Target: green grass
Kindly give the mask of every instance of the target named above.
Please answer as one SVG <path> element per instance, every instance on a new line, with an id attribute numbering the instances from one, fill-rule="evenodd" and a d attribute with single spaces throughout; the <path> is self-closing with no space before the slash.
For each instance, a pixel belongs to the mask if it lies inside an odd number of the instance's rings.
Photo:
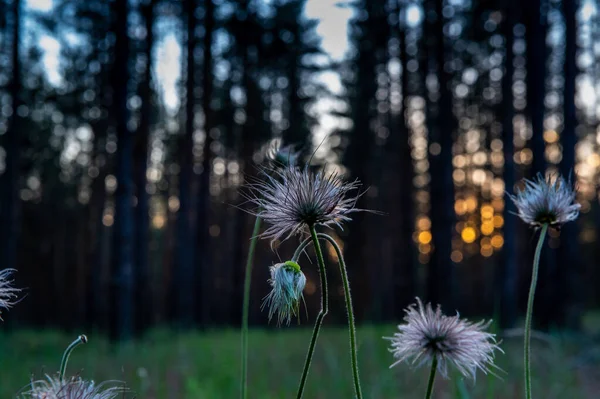
<path id="1" fill-rule="evenodd" d="M 174 335 L 164 330 L 151 333 L 143 340 L 113 349 L 104 338 L 89 334 L 90 344 L 79 346 L 71 356 L 67 374 L 81 373 L 83 377 L 98 381 L 110 379 L 125 380 L 140 398 L 167 398 L 220 399 L 239 398 L 240 332 L 232 330 L 218 330 L 200 334 Z M 267 399 L 294 398 L 311 331 L 307 328 L 252 330 L 249 337 L 249 399 Z M 598 398 L 600 366 L 597 358 L 589 357 L 589 342 L 555 337 L 552 342 L 533 341 L 533 390 L 535 398 Z M 0 398 L 10 398 L 26 384 L 32 375 L 38 379 L 43 373 L 57 373 L 63 349 L 77 336 L 51 332 L 20 331 L 0 334 Z M 373 399 L 398 398 L 423 398 L 428 369 L 410 370 L 403 365 L 388 369 L 393 360 L 382 337 L 394 333 L 394 325 L 358 328 L 359 361 L 365 398 Z M 325 326 L 319 339 L 304 398 L 309 399 L 353 398 L 353 388 L 346 328 Z M 522 398 L 522 337 L 506 338 L 502 346 L 507 354 L 498 356 L 498 365 L 507 372 L 500 380 L 479 373 L 476 385 L 469 381 L 458 383 L 437 378 L 434 398 Z"/>

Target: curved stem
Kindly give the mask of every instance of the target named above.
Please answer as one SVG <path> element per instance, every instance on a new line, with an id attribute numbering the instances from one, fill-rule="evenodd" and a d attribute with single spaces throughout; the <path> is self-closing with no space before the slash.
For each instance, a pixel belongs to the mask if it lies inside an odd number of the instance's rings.
<path id="1" fill-rule="evenodd" d="M 337 254 L 340 271 L 343 283 L 346 304 L 350 339 L 351 353 L 351 359 L 355 389 L 355 392 L 358 399 L 362 399 L 362 392 L 360 382 L 357 355 L 356 338 L 356 334 L 354 316 L 347 271 L 344 259 L 342 252 L 337 243 L 331 236 L 323 233 L 319 233 L 318 236 L 328 241 L 334 248 Z"/>
<path id="2" fill-rule="evenodd" d="M 548 224 L 543 224 L 536 248 L 533 264 L 532 276 L 528 299 L 525 324 L 524 353 L 525 382 L 526 394 L 526 399 L 531 399 L 531 381 L 530 358 L 530 343 L 532 318 L 534 299 L 538 276 L 540 258 L 544 240 L 549 226 Z"/>
<path id="3" fill-rule="evenodd" d="M 63 381 L 66 369 L 67 364 L 71 353 L 75 348 L 81 344 L 87 343 L 87 338 L 85 335 L 81 335 L 71 343 L 66 349 L 63 355 L 60 366 L 59 373 L 59 381 Z"/>
<path id="4" fill-rule="evenodd" d="M 425 399 L 430 399 L 432 396 L 435 377 L 437 366 L 438 360 L 437 362 L 437 357 L 434 356 L 431 367 L 428 384 L 427 391 L 425 397 Z"/>
<path id="5" fill-rule="evenodd" d="M 244 282 L 243 305 L 242 328 L 242 351 L 241 384 L 241 398 L 246 399 L 247 395 L 247 374 L 248 352 L 248 332 L 249 310 L 249 304 L 251 284 L 251 277 L 254 255 L 261 223 L 261 217 L 256 217 L 246 263 Z"/>
<path id="6" fill-rule="evenodd" d="M 317 316 L 307 355 L 305 362 L 303 371 L 297 393 L 297 399 L 302 398 L 303 392 L 315 347 L 319 332 L 324 318 L 328 311 L 328 294 L 325 264 L 323 256 L 314 225 L 309 226 L 309 227 L 319 266 L 319 271 L 321 287 L 321 309 Z"/>
<path id="7" fill-rule="evenodd" d="M 291 261 L 298 263 L 300 257 L 302 253 L 305 249 L 312 241 L 312 237 L 309 237 L 302 241 L 295 251 L 293 256 L 292 257 Z M 317 233 L 318 236 L 322 235 L 322 233 Z"/>

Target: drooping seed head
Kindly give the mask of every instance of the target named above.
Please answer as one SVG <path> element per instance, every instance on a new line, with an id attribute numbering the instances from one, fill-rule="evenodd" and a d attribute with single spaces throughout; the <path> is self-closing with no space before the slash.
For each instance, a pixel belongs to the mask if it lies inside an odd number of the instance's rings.
<path id="1" fill-rule="evenodd" d="M 13 306 L 20 290 L 12 286 L 13 280 L 10 278 L 12 273 L 16 270 L 12 269 L 5 269 L 0 272 L 0 315 L 3 308 L 4 309 L 7 310 Z"/>
<path id="2" fill-rule="evenodd" d="M 341 228 L 343 223 L 351 220 L 348 214 L 358 211 L 355 207 L 359 195 L 357 191 L 360 184 L 356 181 L 348 183 L 343 180 L 335 173 L 325 173 L 322 169 L 315 173 L 311 172 L 307 167 L 301 169 L 296 167 L 290 166 L 277 171 L 271 175 L 266 175 L 264 179 L 248 185 L 249 192 L 243 194 L 257 208 L 250 212 L 265 221 L 269 226 L 260 236 L 271 240 L 272 245 L 277 240 L 285 240 L 295 234 L 305 232 L 308 226 L 337 226 Z"/>
<path id="3" fill-rule="evenodd" d="M 431 305 L 424 306 L 418 297 L 417 304 L 410 305 L 405 311 L 404 323 L 398 326 L 399 332 L 395 333 L 393 337 L 383 337 L 391 341 L 390 351 L 396 360 L 390 368 L 402 362 L 408 362 L 411 366 L 418 367 L 426 364 L 430 365 L 437 358 L 437 369 L 446 379 L 448 375 L 448 364 L 454 365 L 458 371 L 466 377 L 475 378 L 477 368 L 485 373 L 491 372 L 490 368 L 497 368 L 493 363 L 495 350 L 502 351 L 496 343 L 495 335 L 484 331 L 489 326 L 490 322 L 481 321 L 477 323 L 473 323 L 460 319 L 458 314 L 454 316 L 443 315 L 439 305 L 434 312 Z"/>
<path id="4" fill-rule="evenodd" d="M 525 188 L 514 195 L 508 195 L 516 206 L 518 216 L 527 224 L 537 227 L 547 224 L 555 227 L 559 227 L 568 222 L 576 220 L 579 214 L 580 204 L 574 202 L 576 198 L 576 193 L 573 188 L 571 182 L 566 180 L 562 176 L 558 176 L 554 179 L 550 176 L 544 178 L 540 173 L 532 180 L 525 180 Z"/>
<path id="5" fill-rule="evenodd" d="M 270 267 L 270 271 L 271 277 L 268 281 L 272 288 L 268 295 L 265 298 L 261 306 L 261 310 L 268 306 L 269 312 L 269 322 L 276 313 L 277 315 L 277 324 L 280 325 L 283 321 L 289 325 L 291 318 L 298 315 L 299 311 L 300 303 L 303 297 L 303 291 L 306 284 L 306 278 L 300 267 L 297 263 L 290 261 L 277 264 Z"/>
<path id="6" fill-rule="evenodd" d="M 43 399 L 115 399 L 129 391 L 117 381 L 107 381 L 96 385 L 93 381 L 87 381 L 78 377 L 62 380 L 58 377 L 46 376 L 46 379 L 39 380 L 31 382 L 29 390 L 20 395 L 21 398 Z"/>

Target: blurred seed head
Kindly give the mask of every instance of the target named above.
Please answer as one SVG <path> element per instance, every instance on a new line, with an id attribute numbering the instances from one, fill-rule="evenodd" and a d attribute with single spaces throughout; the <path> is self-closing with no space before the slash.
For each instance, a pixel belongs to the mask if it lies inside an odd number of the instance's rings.
<path id="1" fill-rule="evenodd" d="M 0 315 L 3 308 L 7 310 L 13 306 L 17 297 L 17 295 L 21 290 L 16 288 L 12 287 L 13 281 L 11 278 L 11 274 L 16 271 L 13 269 L 5 269 L 0 272 Z"/>
<path id="2" fill-rule="evenodd" d="M 360 195 L 357 191 L 360 185 L 358 181 L 348 183 L 335 173 L 325 173 L 322 169 L 315 173 L 311 172 L 307 167 L 301 168 L 290 166 L 275 171 L 271 174 L 265 174 L 265 178 L 247 186 L 248 192 L 243 194 L 256 208 L 251 213 L 265 221 L 269 226 L 260 236 L 271 240 L 272 245 L 278 240 L 286 240 L 292 236 L 306 231 L 308 226 L 337 226 L 341 228 L 343 223 L 351 220 L 349 214 L 360 210 L 354 207 Z"/>
<path id="3" fill-rule="evenodd" d="M 454 365 L 458 371 L 466 377 L 475 379 L 477 368 L 485 373 L 491 372 L 491 368 L 497 368 L 493 363 L 495 350 L 502 351 L 497 344 L 495 335 L 484 331 L 489 326 L 490 322 L 481 321 L 477 323 L 473 323 L 460 319 L 458 314 L 454 316 L 443 315 L 439 305 L 434 312 L 430 303 L 423 307 L 421 299 L 417 298 L 417 303 L 409 306 L 405 311 L 404 323 L 398 326 L 399 332 L 395 333 L 393 337 L 383 337 L 391 341 L 390 351 L 396 360 L 390 368 L 402 362 L 406 362 L 415 367 L 432 364 L 434 358 L 437 359 L 437 371 L 448 379 L 448 364 Z"/>
<path id="4" fill-rule="evenodd" d="M 514 195 L 508 195 L 516 206 L 518 216 L 527 224 L 537 227 L 547 224 L 555 227 L 559 227 L 568 222 L 576 220 L 579 214 L 580 204 L 574 202 L 576 198 L 576 193 L 573 188 L 571 182 L 566 180 L 562 176 L 558 176 L 554 179 L 550 176 L 544 178 L 540 173 L 532 180 L 525 180 L 525 188 Z"/>
<path id="5" fill-rule="evenodd" d="M 265 298 L 261 306 L 261 310 L 267 307 L 269 310 L 269 322 L 277 313 L 277 325 L 281 325 L 283 321 L 289 325 L 292 317 L 297 316 L 299 312 L 300 302 L 303 298 L 303 291 L 306 284 L 306 278 L 300 267 L 297 263 L 290 261 L 277 264 L 270 267 L 270 271 L 271 277 L 268 281 L 272 288 L 270 292 Z"/>
<path id="6" fill-rule="evenodd" d="M 28 391 L 21 394 L 20 398 L 45 399 L 114 399 L 120 397 L 125 393 L 129 391 L 117 381 L 107 381 L 96 385 L 93 381 L 87 381 L 77 377 L 73 377 L 68 380 L 61 380 L 57 375 L 56 377 L 46 376 L 46 379 L 32 381 Z"/>
<path id="7" fill-rule="evenodd" d="M 279 142 L 277 145 L 271 147 L 267 152 L 267 157 L 271 163 L 270 167 L 274 169 L 283 168 L 291 166 L 297 166 L 300 158 L 300 152 L 296 151 L 294 145 L 281 146 Z"/>

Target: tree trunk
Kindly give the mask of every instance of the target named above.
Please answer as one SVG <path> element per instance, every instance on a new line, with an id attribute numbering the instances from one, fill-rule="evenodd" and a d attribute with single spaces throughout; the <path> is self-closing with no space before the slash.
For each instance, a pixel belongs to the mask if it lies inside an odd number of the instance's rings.
<path id="1" fill-rule="evenodd" d="M 495 306 L 499 306 L 500 324 L 503 328 L 512 328 L 517 320 L 518 278 L 518 260 L 516 250 L 516 225 L 517 219 L 515 215 L 516 209 L 508 194 L 514 191 L 515 181 L 514 148 L 514 129 L 513 120 L 514 116 L 513 95 L 513 83 L 514 67 L 513 63 L 514 57 L 513 47 L 514 43 L 514 11 L 512 1 L 510 0 L 503 23 L 503 33 L 505 37 L 505 69 L 502 81 L 502 137 L 504 156 L 503 179 L 505 184 L 504 205 L 504 243 L 501 254 L 501 263 L 498 271 L 499 297 Z"/>
<path id="2" fill-rule="evenodd" d="M 554 296 L 556 302 L 553 307 L 556 311 L 559 326 L 577 329 L 580 327 L 581 315 L 581 299 L 578 293 L 581 286 L 581 272 L 582 268 L 578 240 L 579 234 L 577 222 L 566 223 L 561 230 L 559 255 L 561 260 L 557 269 L 555 281 L 556 288 Z M 575 87 L 577 72 L 576 60 L 577 50 L 577 28 L 576 19 L 577 1 L 562 1 L 565 23 L 565 41 L 566 47 L 565 51 L 564 72 L 565 83 L 563 104 L 564 108 L 564 122 L 561 137 L 563 150 L 560 171 L 563 176 L 570 176 L 576 180 L 574 171 L 575 165 L 575 147 L 577 142 L 576 127 L 577 121 L 575 101 Z"/>
<path id="3" fill-rule="evenodd" d="M 125 340 L 130 338 L 133 331 L 133 213 L 132 205 L 133 193 L 132 167 L 133 137 L 128 128 L 127 88 L 128 82 L 129 44 L 127 24 L 128 22 L 128 0 L 116 0 L 114 4 L 115 30 L 115 60 L 113 70 L 113 90 L 112 107 L 116 124 L 117 142 L 118 146 L 117 151 L 116 177 L 118 183 L 115 198 L 115 205 L 112 274 L 112 290 L 111 323 L 110 336 L 112 340 Z"/>
<path id="4" fill-rule="evenodd" d="M 151 72 L 152 58 L 152 51 L 154 43 L 153 27 L 154 19 L 154 2 L 150 1 L 142 6 L 142 14 L 145 20 L 146 37 L 145 50 L 146 66 L 140 87 L 140 96 L 142 100 L 139 123 L 134 151 L 135 164 L 135 178 L 137 193 L 137 204 L 135 212 L 136 228 L 135 246 L 134 250 L 136 263 L 135 270 L 136 283 L 135 296 L 136 321 L 135 325 L 136 335 L 140 335 L 148 325 L 152 317 L 152 294 L 150 290 L 149 279 L 150 274 L 148 250 L 149 230 L 149 198 L 146 188 L 147 181 L 148 147 L 149 142 L 152 106 Z"/>
<path id="5" fill-rule="evenodd" d="M 2 236 L 0 247 L 2 259 L 1 268 L 17 268 L 17 259 L 18 239 L 20 228 L 20 200 L 19 196 L 20 156 L 20 118 L 17 111 L 22 102 L 21 96 L 22 88 L 21 80 L 20 45 L 21 0 L 13 0 L 12 60 L 12 74 L 9 85 L 9 89 L 11 101 L 12 115 L 9 119 L 9 126 L 4 136 L 5 162 L 5 170 L 3 175 L 1 191 L 2 195 L 0 204 L 1 208 Z"/>
<path id="6" fill-rule="evenodd" d="M 443 1 L 435 1 L 436 19 L 433 28 L 436 41 L 436 46 L 434 55 L 439 86 L 439 98 L 437 102 L 437 113 L 433 130 L 430 134 L 430 183 L 432 244 L 433 247 L 429 265 L 428 286 L 428 299 L 435 303 L 440 303 L 446 310 L 455 308 L 454 294 L 455 290 L 454 283 L 455 265 L 451 259 L 452 241 L 454 234 L 455 217 L 454 212 L 454 194 L 452 153 L 453 135 L 456 125 L 453 109 L 451 89 L 451 76 L 444 66 L 446 61 L 446 50 L 444 34 L 444 18 L 442 13 Z M 431 151 L 436 147 L 440 150 L 437 155 Z"/>
<path id="7" fill-rule="evenodd" d="M 401 23 L 398 27 L 398 39 L 400 63 L 402 72 L 401 79 L 401 85 L 402 97 L 397 119 L 398 133 L 398 142 L 399 166 L 398 170 L 399 178 L 398 186 L 400 187 L 398 201 L 400 234 L 399 239 L 400 245 L 395 245 L 396 251 L 396 258 L 398 272 L 394 281 L 394 290 L 396 297 L 394 301 L 395 307 L 395 319 L 401 319 L 404 314 L 403 309 L 413 301 L 416 294 L 417 276 L 415 249 L 413 238 L 415 219 L 413 198 L 414 188 L 413 182 L 414 174 L 410 142 L 410 131 L 406 122 L 406 109 L 408 102 L 409 81 L 408 76 L 408 55 L 406 49 L 407 26 Z M 400 4 L 399 8 L 405 11 L 406 5 Z M 406 15 L 403 11 L 401 15 Z"/>
<path id="8" fill-rule="evenodd" d="M 174 282 L 175 298 L 175 313 L 178 324 L 183 328 L 190 328 L 193 322 L 195 310 L 194 291 L 194 241 L 192 236 L 191 187 L 191 180 L 193 173 L 193 156 L 192 152 L 193 146 L 195 99 L 194 91 L 195 87 L 195 69 L 194 51 L 196 47 L 195 31 L 197 22 L 195 15 L 196 5 L 196 0 L 186 0 L 185 5 L 187 16 L 187 78 L 186 82 L 185 131 L 179 150 L 180 159 L 179 192 L 180 207 L 177 222 L 177 258 Z"/>
<path id="9" fill-rule="evenodd" d="M 199 189 L 197 197 L 197 210 L 198 214 L 196 230 L 198 243 L 197 248 L 196 263 L 199 271 L 196 276 L 196 287 L 201 288 L 196 300 L 197 311 L 197 321 L 201 324 L 210 323 L 211 316 L 210 314 L 211 290 L 214 280 L 210 265 L 212 257 L 209 230 L 211 207 L 210 182 L 212 157 L 211 156 L 211 148 L 213 140 L 211 136 L 211 130 L 213 126 L 213 112 L 211 108 L 211 104 L 213 93 L 213 66 L 212 47 L 214 27 L 214 0 L 205 0 L 203 57 L 202 76 L 203 81 L 202 104 L 204 119 L 205 140 L 203 146 L 202 170 L 199 180 Z"/>

